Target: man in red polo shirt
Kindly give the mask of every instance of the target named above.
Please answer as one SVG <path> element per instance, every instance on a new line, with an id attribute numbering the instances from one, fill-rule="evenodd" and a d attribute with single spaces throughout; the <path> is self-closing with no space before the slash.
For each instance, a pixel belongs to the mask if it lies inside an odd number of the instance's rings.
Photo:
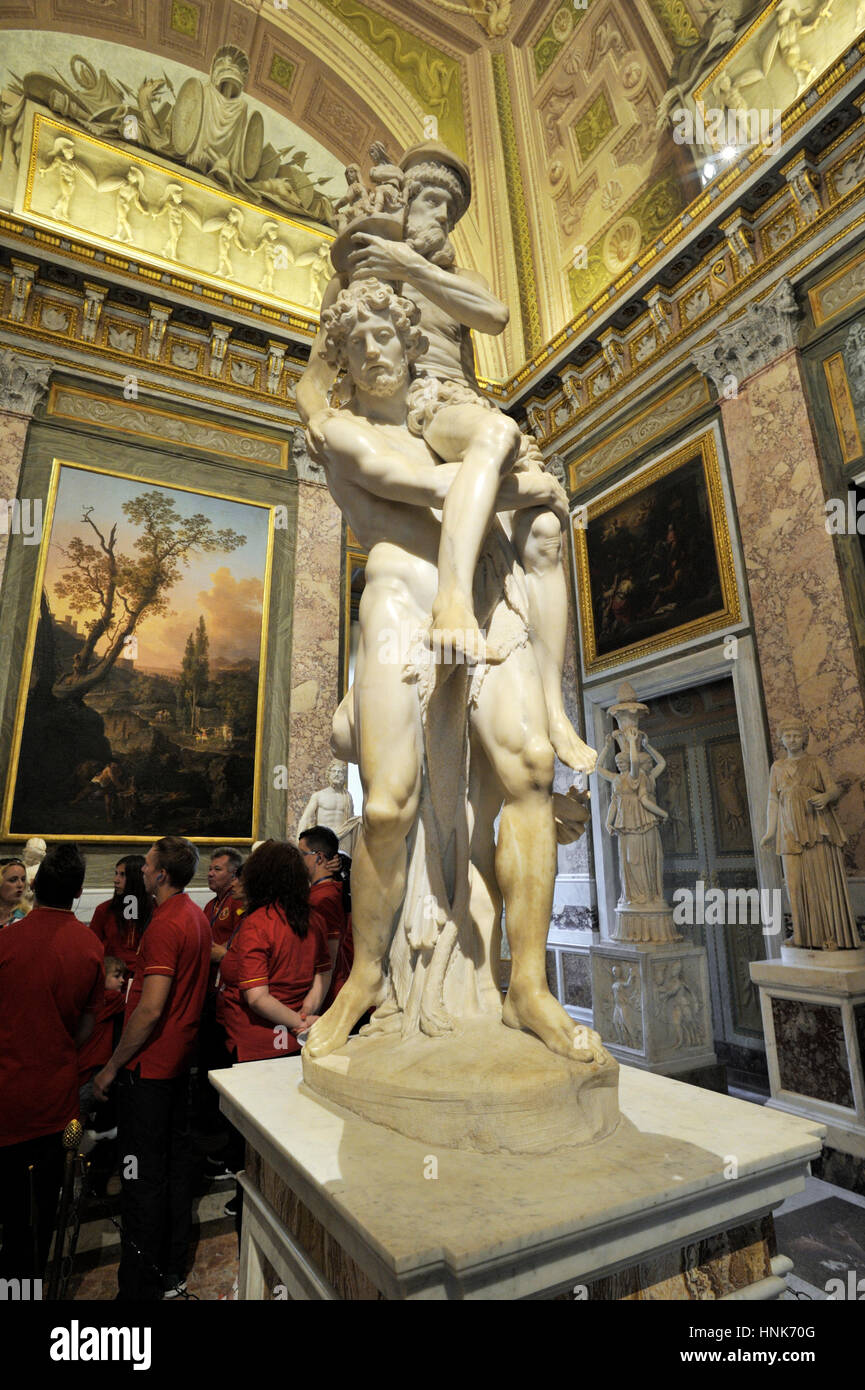
<path id="1" fill-rule="evenodd" d="M 184 891 L 198 867 L 198 850 L 186 839 L 164 836 L 149 849 L 142 872 L 145 886 L 157 903 L 139 950 L 139 964 L 127 998 L 124 1031 L 109 1063 L 94 1077 L 94 1094 L 103 1099 L 117 1078 L 118 1149 L 123 1187 L 123 1232 L 118 1287 L 121 1299 L 150 1301 L 185 1293 L 185 1272 L 191 1223 L 192 1187 L 192 1150 L 189 1123 L 189 1071 L 209 976 L 212 938 L 208 919 Z"/>
<path id="2" fill-rule="evenodd" d="M 5 1278 L 42 1278 L 49 1250 L 63 1167 L 62 1133 L 67 1124 L 79 1116 L 78 1051 L 92 1031 L 95 1013 L 101 1007 L 103 990 L 102 946 L 92 932 L 72 915 L 71 906 L 83 888 L 85 865 L 76 845 L 61 844 L 48 851 L 34 879 L 35 906 L 28 916 L 5 927 L 0 935 L 0 1221 L 3 1231 L 0 1273 Z"/>
<path id="3" fill-rule="evenodd" d="M 234 1177 L 225 1163 L 224 1142 L 228 1136 L 227 1124 L 219 1109 L 219 1093 L 208 1082 L 208 1072 L 231 1065 L 224 1028 L 216 1016 L 217 984 L 220 965 L 232 937 L 243 917 L 244 903 L 234 893 L 238 873 L 243 863 L 243 855 L 235 847 L 221 846 L 213 850 L 207 875 L 209 888 L 216 895 L 203 907 L 212 931 L 211 968 L 207 994 L 201 1020 L 197 1061 L 198 1073 L 198 1120 L 201 1128 L 216 1149 L 222 1140 L 222 1151 L 208 1155 L 206 1162 L 207 1175 L 218 1180 Z"/>
<path id="4" fill-rule="evenodd" d="M 342 880 L 334 877 L 330 866 L 338 858 L 339 848 L 337 836 L 328 826 L 314 826 L 303 832 L 298 842 L 310 881 L 310 906 L 321 918 L 327 940 L 333 972 L 329 989 L 320 1011 L 326 1012 L 349 975 L 353 958 L 353 943 L 350 920 L 344 908 Z"/>

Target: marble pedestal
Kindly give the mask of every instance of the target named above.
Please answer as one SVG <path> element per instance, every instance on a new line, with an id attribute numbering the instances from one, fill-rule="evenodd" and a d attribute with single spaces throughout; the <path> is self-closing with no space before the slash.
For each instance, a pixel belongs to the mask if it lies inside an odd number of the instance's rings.
<path id="1" fill-rule="evenodd" d="M 827 1126 L 827 1145 L 859 1160 L 860 1171 L 865 1171 L 865 951 L 823 952 L 785 947 L 782 961 L 751 962 L 751 979 L 759 986 L 771 1090 L 770 1106 L 821 1121 Z"/>
<path id="2" fill-rule="evenodd" d="M 645 943 L 608 941 L 590 948 L 594 1025 L 612 1056 L 633 1066 L 674 1076 L 718 1065 L 713 1046 L 712 1021 L 706 948 L 688 943 Z M 674 990 L 675 968 L 679 968 L 686 990 Z"/>
<path id="3" fill-rule="evenodd" d="M 247 1140 L 239 1291 L 241 1299 L 659 1299 L 774 1298 L 785 1288 L 782 1276 L 792 1265 L 776 1252 L 771 1212 L 804 1186 L 809 1161 L 820 1153 L 822 1125 L 690 1087 L 666 1077 L 623 1067 L 621 1075 L 622 1119 L 614 1134 L 594 1144 L 529 1155 L 496 1155 L 442 1148 L 405 1138 L 312 1095 L 302 1082 L 300 1058 L 246 1064 L 209 1075 L 222 1096 L 221 1109 Z"/>

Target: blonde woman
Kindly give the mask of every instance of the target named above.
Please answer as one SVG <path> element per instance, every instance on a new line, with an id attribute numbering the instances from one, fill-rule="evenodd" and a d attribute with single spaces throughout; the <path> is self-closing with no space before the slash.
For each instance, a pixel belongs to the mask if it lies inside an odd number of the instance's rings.
<path id="1" fill-rule="evenodd" d="M 26 867 L 22 859 L 15 857 L 0 858 L 0 929 L 13 922 L 27 915 L 29 909 L 24 896 L 27 886 Z"/>

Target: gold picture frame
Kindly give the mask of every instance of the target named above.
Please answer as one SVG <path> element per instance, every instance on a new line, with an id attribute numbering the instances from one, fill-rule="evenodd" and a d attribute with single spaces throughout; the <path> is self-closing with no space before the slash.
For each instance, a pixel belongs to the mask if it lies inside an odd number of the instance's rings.
<path id="1" fill-rule="evenodd" d="M 74 841 L 79 843 L 140 844 L 151 843 L 154 837 L 152 831 L 141 834 L 116 833 L 108 828 L 102 833 L 75 833 L 53 830 L 48 824 L 12 829 L 12 820 L 42 602 L 42 597 L 52 540 L 61 480 L 66 469 L 166 491 L 186 493 L 198 498 L 231 503 L 268 513 L 266 548 L 262 571 L 261 625 L 252 753 L 252 787 L 250 829 L 248 834 L 196 834 L 191 829 L 188 838 L 201 845 L 231 843 L 251 845 L 259 836 L 262 812 L 262 762 L 265 694 L 269 643 L 270 600 L 273 573 L 275 512 L 274 505 L 214 490 L 100 467 L 55 457 L 52 464 L 42 523 L 42 534 L 26 635 L 25 652 L 16 699 L 12 740 L 0 818 L 0 839 L 10 842 L 25 841 L 35 834 L 56 841 Z M 166 828 L 159 833 L 184 833 L 179 829 Z"/>
<path id="2" fill-rule="evenodd" d="M 741 610 L 715 436 L 711 429 L 681 448 L 651 464 L 578 511 L 572 522 L 584 675 L 588 676 L 633 662 L 740 622 Z M 651 590 L 654 565 L 663 572 Z"/>

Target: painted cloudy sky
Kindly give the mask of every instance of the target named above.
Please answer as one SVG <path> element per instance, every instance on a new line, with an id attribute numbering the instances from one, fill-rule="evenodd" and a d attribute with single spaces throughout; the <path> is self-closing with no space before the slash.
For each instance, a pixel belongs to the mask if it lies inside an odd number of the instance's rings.
<path id="1" fill-rule="evenodd" d="M 82 524 L 82 509 L 91 505 L 93 521 L 106 537 L 115 521 L 118 527 L 118 550 L 135 557 L 134 542 L 141 529 L 126 520 L 121 503 L 151 490 L 168 495 L 182 517 L 204 512 L 216 530 L 229 527 L 247 538 L 245 544 L 232 552 L 194 553 L 169 595 L 170 613 L 141 621 L 137 629 L 139 668 L 178 670 L 188 634 L 204 614 L 210 640 L 211 661 L 259 660 L 263 587 L 268 529 L 268 509 L 163 487 L 154 484 L 69 468 L 62 468 L 44 584 L 56 619 L 72 618 L 82 631 L 96 614 L 73 615 L 54 590 L 65 564 L 60 550 L 76 535 L 97 544 L 92 528 Z"/>

